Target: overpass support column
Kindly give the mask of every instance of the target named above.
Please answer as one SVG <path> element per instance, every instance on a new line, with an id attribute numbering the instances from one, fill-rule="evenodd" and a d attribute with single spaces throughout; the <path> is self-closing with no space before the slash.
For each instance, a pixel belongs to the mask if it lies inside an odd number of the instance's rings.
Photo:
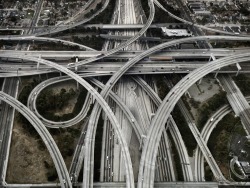
<path id="1" fill-rule="evenodd" d="M 41 63 L 37 62 L 37 71 L 39 68 L 40 64 Z"/>
<path id="2" fill-rule="evenodd" d="M 75 66 L 76 64 L 75 69 L 76 74 L 78 70 L 77 62 L 78 64 L 78 57 L 76 57 L 75 64 Z M 77 90 L 79 90 L 79 84 L 76 80 L 77 86 Z"/>
<path id="3" fill-rule="evenodd" d="M 202 81 L 203 78 L 201 78 L 198 83 L 198 85 L 200 85 Z"/>
<path id="4" fill-rule="evenodd" d="M 214 78 L 217 78 L 218 72 L 219 74 L 220 69 L 218 69 L 216 73 Z"/>
<path id="5" fill-rule="evenodd" d="M 215 57 L 212 52 L 210 55 L 209 61 L 213 61 L 217 59 Z"/>
<path id="6" fill-rule="evenodd" d="M 168 119 L 166 124 L 167 124 L 165 128 L 167 130 L 169 126 L 169 124 L 172 118 L 172 115 L 170 115 Z"/>
<path id="7" fill-rule="evenodd" d="M 20 83 L 22 83 L 20 76 L 18 75 L 19 67 L 17 70 L 17 76 Z"/>
<path id="8" fill-rule="evenodd" d="M 237 71 L 236 76 L 238 76 L 240 69 L 241 71 L 241 66 L 237 63 L 236 62 L 236 66 L 238 70 Z"/>
<path id="9" fill-rule="evenodd" d="M 145 139 L 147 138 L 146 135 L 141 135 L 141 137 L 139 149 L 141 151 L 144 145 Z"/>
<path id="10" fill-rule="evenodd" d="M 39 69 L 40 63 L 38 60 L 37 65 L 37 71 Z M 41 80 L 41 75 L 39 73 L 39 80 Z M 39 59 L 41 59 L 41 55 L 39 55 Z"/>

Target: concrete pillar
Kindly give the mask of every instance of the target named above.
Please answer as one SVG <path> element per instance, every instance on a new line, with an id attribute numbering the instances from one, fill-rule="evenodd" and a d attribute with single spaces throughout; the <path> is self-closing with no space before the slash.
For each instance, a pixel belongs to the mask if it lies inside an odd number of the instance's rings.
<path id="1" fill-rule="evenodd" d="M 204 78 L 201 78 L 198 83 L 199 86 L 202 82 L 202 79 Z"/>
<path id="2" fill-rule="evenodd" d="M 76 80 L 77 88 L 78 91 L 79 89 L 79 84 Z"/>
<path id="3" fill-rule="evenodd" d="M 37 71 L 39 68 L 40 62 L 37 62 Z M 41 59 L 41 55 L 39 55 L 39 59 Z"/>
<path id="4" fill-rule="evenodd" d="M 210 56 L 209 61 L 213 61 L 217 59 L 215 57 L 211 52 Z"/>
<path id="5" fill-rule="evenodd" d="M 237 63 L 236 62 L 236 66 L 238 70 L 237 71 L 236 76 L 238 76 L 240 69 L 241 71 L 241 66 Z"/>
<path id="6" fill-rule="evenodd" d="M 75 64 L 75 70 L 76 74 L 78 70 L 77 62 L 78 64 L 78 57 L 76 57 Z M 76 80 L 77 86 L 77 91 L 79 88 L 79 84 Z"/>
<path id="7" fill-rule="evenodd" d="M 220 69 L 218 69 L 216 73 L 214 78 L 217 78 L 218 72 L 219 74 Z"/>

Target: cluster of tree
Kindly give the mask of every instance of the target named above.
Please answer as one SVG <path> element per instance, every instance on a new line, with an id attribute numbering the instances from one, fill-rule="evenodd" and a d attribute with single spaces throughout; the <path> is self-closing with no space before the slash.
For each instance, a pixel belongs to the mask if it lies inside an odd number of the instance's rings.
<path id="1" fill-rule="evenodd" d="M 162 32 L 160 28 L 149 28 L 148 30 L 153 37 L 158 37 L 162 36 Z"/>
<path id="2" fill-rule="evenodd" d="M 87 27 L 80 26 L 66 30 L 63 31 L 58 33 L 53 34 L 54 37 L 67 36 L 70 34 L 70 36 L 75 36 L 79 34 L 80 33 L 84 33 L 86 35 L 99 35 L 101 32 L 100 28 L 92 27 Z"/>
<path id="3" fill-rule="evenodd" d="M 98 15 L 93 19 L 89 22 L 92 24 L 100 24 L 98 23 L 106 24 L 110 23 L 110 21 L 112 17 L 112 15 L 114 11 L 116 0 L 110 0 L 109 4 L 108 5 L 105 10 Z"/>
<path id="4" fill-rule="evenodd" d="M 182 166 L 184 165 L 181 164 L 180 157 L 176 148 L 176 146 L 177 145 L 171 144 L 172 153 L 172 157 L 174 160 L 175 167 L 177 174 L 177 181 L 184 181 Z M 171 134 L 170 135 L 169 130 L 167 133 L 169 138 L 171 142 L 172 143 L 174 143 L 174 141 Z"/>
<path id="5" fill-rule="evenodd" d="M 79 46 L 66 45 L 61 42 L 54 43 L 52 42 L 40 43 L 42 42 L 36 42 L 34 46 L 33 44 L 33 50 L 52 50 L 56 51 L 67 50 L 78 50 L 80 49 Z"/>
<path id="6" fill-rule="evenodd" d="M 159 97 L 163 100 L 169 91 L 169 90 L 166 84 L 162 75 L 158 75 L 156 78 L 155 76 L 157 88 L 158 89 L 158 93 Z"/>
<path id="7" fill-rule="evenodd" d="M 94 14 L 99 10 L 101 9 L 103 5 L 102 2 L 100 2 L 96 5 L 95 9 L 91 9 L 90 12 L 89 11 L 86 15 L 85 13 L 85 17 L 89 18 L 90 17 Z"/>
<path id="8" fill-rule="evenodd" d="M 197 109 L 199 108 L 200 102 L 195 100 L 194 98 L 191 98 L 190 101 L 189 101 L 192 106 Z"/>
<path id="9" fill-rule="evenodd" d="M 21 31 L 11 30 L 2 30 L 1 32 L 0 30 L 0 35 L 18 35 L 22 32 Z M 3 42 L 3 40 L 0 41 Z"/>
<path id="10" fill-rule="evenodd" d="M 248 47 L 250 46 L 250 42 L 249 41 L 245 41 L 241 42 L 242 41 L 239 41 L 235 42 L 218 42 L 214 43 L 214 46 L 217 48 L 230 48 L 228 47 L 233 48 L 240 47 L 245 46 L 243 47 Z"/>
<path id="11" fill-rule="evenodd" d="M 145 14 L 148 19 L 149 16 L 149 10 L 150 10 L 148 5 L 148 1 L 141 1 L 141 4 Z"/>
<path id="12" fill-rule="evenodd" d="M 229 153 L 229 142 L 232 134 L 242 134 L 240 130 L 239 129 L 235 129 L 236 125 L 238 127 L 243 126 L 238 123 L 240 123 L 240 119 L 239 118 L 235 118 L 233 114 L 231 113 L 227 115 L 217 124 L 216 128 L 213 131 L 210 137 L 208 142 L 208 146 L 212 154 L 216 161 L 220 163 L 221 166 L 227 167 L 228 165 L 228 161 L 230 160 Z"/>
<path id="13" fill-rule="evenodd" d="M 65 134 L 61 134 L 57 139 L 57 144 L 60 151 L 63 157 L 66 158 L 68 156 L 72 156 L 74 152 L 74 135 L 72 134 L 67 133 Z"/>
<path id="14" fill-rule="evenodd" d="M 205 160 L 204 164 L 205 176 L 205 180 L 208 181 L 213 181 L 213 177 L 214 177 L 212 172 L 207 162 Z"/>
<path id="15" fill-rule="evenodd" d="M 94 181 L 98 181 L 99 183 L 100 179 L 99 179 L 100 177 L 100 170 L 99 170 L 101 167 L 101 153 L 103 152 L 99 152 L 102 150 L 102 140 L 103 130 L 103 126 L 104 122 L 101 116 L 100 117 L 98 122 L 97 129 L 95 139 L 95 146 L 94 153 L 95 151 L 94 164 L 95 164 L 94 167 Z"/>
<path id="16" fill-rule="evenodd" d="M 247 7 L 242 5 L 240 8 L 239 12 L 245 16 L 249 16 L 250 14 L 250 12 Z"/>
<path id="17" fill-rule="evenodd" d="M 179 17 L 181 13 L 179 9 L 175 9 L 170 5 L 166 2 L 168 1 L 162 0 L 158 0 L 165 8 L 167 10 L 173 14 Z M 166 12 L 165 14 L 167 14 Z"/>
<path id="18" fill-rule="evenodd" d="M 157 7 L 155 7 L 155 14 L 154 18 L 153 23 L 176 23 L 181 22 L 169 16 L 166 12 L 161 9 Z M 177 15 L 181 14 L 179 12 L 174 10 L 171 6 L 167 6 L 169 7 L 165 9 L 169 10 L 172 13 L 176 15 Z"/>
<path id="19" fill-rule="evenodd" d="M 83 44 L 89 47 L 93 48 L 97 50 L 101 50 L 104 42 L 106 40 L 98 36 L 92 35 L 90 38 L 89 36 L 83 37 L 79 37 L 75 36 L 71 37 L 73 38 L 73 41 L 78 42 L 78 43 Z"/>
<path id="20" fill-rule="evenodd" d="M 63 114 L 62 116 L 56 115 L 51 112 L 55 110 L 61 109 L 68 104 L 68 100 L 77 94 L 76 93 L 73 89 L 70 89 L 67 93 L 65 89 L 62 89 L 60 93 L 59 94 L 55 94 L 50 90 L 46 90 L 41 93 L 38 97 L 37 102 L 37 108 L 40 114 L 47 119 L 54 121 L 60 122 L 61 121 L 65 121 L 69 120 L 73 118 L 80 112 L 85 101 L 85 100 L 87 93 L 86 89 L 81 89 L 81 90 L 78 96 L 77 101 L 72 112 L 71 113 Z"/>
<path id="21" fill-rule="evenodd" d="M 207 102 L 203 104 L 199 110 L 198 126 L 199 130 L 201 130 L 207 121 L 210 117 L 213 112 L 219 108 L 224 105 L 228 102 L 226 96 L 226 92 L 224 91 L 219 91 L 221 92 L 214 95 L 210 99 L 209 98 Z"/>
<path id="22" fill-rule="evenodd" d="M 22 104 L 27 105 L 27 101 L 29 96 L 31 92 L 41 81 L 37 79 L 34 78 L 32 81 L 33 82 L 30 82 L 26 85 L 25 85 L 19 95 L 18 99 Z"/>
<path id="23" fill-rule="evenodd" d="M 56 94 L 50 89 L 45 90 L 38 96 L 37 101 L 37 108 L 40 114 L 45 116 L 47 118 L 53 118 L 50 120 L 54 120 L 58 118 L 54 118 L 52 111 L 56 110 L 60 110 L 67 105 L 69 100 L 76 95 L 76 93 L 72 88 L 67 92 L 63 87 L 60 92 L 61 93 Z M 59 115 L 58 117 L 60 117 Z"/>
<path id="24" fill-rule="evenodd" d="M 240 74 L 237 76 L 232 78 L 236 81 L 235 82 L 243 94 L 244 96 L 245 94 L 245 96 L 250 94 L 250 86 L 249 88 L 250 82 L 250 78 L 244 74 Z"/>
<path id="25" fill-rule="evenodd" d="M 188 151 L 188 155 L 191 156 L 193 156 L 193 150 L 196 148 L 197 144 L 195 138 L 194 138 L 192 133 L 187 123 L 178 106 L 176 106 L 173 111 L 172 114 L 173 117 L 178 127 L 182 137 L 184 141 Z"/>
<path id="26" fill-rule="evenodd" d="M 47 174 L 47 180 L 50 181 L 54 181 L 58 179 L 58 177 L 56 169 L 54 165 L 50 164 L 46 161 L 44 161 L 44 165 L 47 170 L 46 176 Z"/>

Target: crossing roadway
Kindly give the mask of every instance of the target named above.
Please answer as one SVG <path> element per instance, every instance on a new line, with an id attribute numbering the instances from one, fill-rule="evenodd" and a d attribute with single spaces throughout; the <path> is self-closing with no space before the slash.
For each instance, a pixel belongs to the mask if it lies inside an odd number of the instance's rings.
<path id="1" fill-rule="evenodd" d="M 112 124 L 118 138 L 119 142 L 121 145 L 122 152 L 124 159 L 125 166 L 127 171 L 126 175 L 127 177 L 126 182 L 129 188 L 130 187 L 134 187 L 134 180 L 132 167 L 131 158 L 130 158 L 127 144 L 123 136 L 121 131 L 120 126 L 112 111 L 105 101 L 101 96 L 89 83 L 84 80 L 78 75 L 74 73 L 68 69 L 52 62 L 31 57 L 21 56 L 15 56 L 15 58 L 20 58 L 25 60 L 34 61 L 38 61 L 42 64 L 45 64 L 54 68 L 70 76 L 71 77 L 88 90 L 95 99 L 101 106 L 104 111 L 107 115 L 111 123 Z M 87 143 L 92 141 L 92 139 L 89 140 L 89 136 L 88 134 L 85 138 L 85 144 L 87 145 L 89 144 Z"/>
<path id="2" fill-rule="evenodd" d="M 246 53 L 238 56 L 231 56 L 219 59 L 209 63 L 194 71 L 186 76 L 176 85 L 174 87 L 165 98 L 163 102 L 156 113 L 152 122 L 149 133 L 147 136 L 146 145 L 144 146 L 141 160 L 139 176 L 141 178 L 138 183 L 138 187 L 153 187 L 154 182 L 152 181 L 154 174 L 151 174 L 155 167 L 154 163 L 156 156 L 156 150 L 158 147 L 159 142 L 159 138 L 166 122 L 171 112 L 178 100 L 190 86 L 194 84 L 198 80 L 213 70 L 238 62 L 247 61 L 249 58 L 250 53 Z M 200 138 L 200 135 L 196 127 L 193 127 L 192 131 L 196 140 L 204 155 L 209 165 L 217 180 L 225 183 L 229 183 L 223 177 L 215 162 L 211 161 L 209 149 L 208 151 L 203 139 Z"/>

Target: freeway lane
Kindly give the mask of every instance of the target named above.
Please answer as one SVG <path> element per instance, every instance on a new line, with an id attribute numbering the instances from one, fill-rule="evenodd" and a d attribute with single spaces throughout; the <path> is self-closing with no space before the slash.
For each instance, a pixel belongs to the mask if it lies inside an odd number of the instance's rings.
<path id="1" fill-rule="evenodd" d="M 11 139 L 12 130 L 14 115 L 14 109 L 11 107 L 6 103 L 2 101 L 0 103 L 0 131 L 1 129 L 0 136 L 0 185 L 6 184 L 5 183 L 5 176 L 7 168 L 9 152 L 9 150 Z M 17 97 L 18 81 L 18 79 L 14 78 L 6 78 L 4 82 L 2 91 L 6 93 L 15 98 Z"/>
<path id="2" fill-rule="evenodd" d="M 171 115 L 168 124 L 169 122 L 169 127 L 171 135 L 172 135 L 175 142 L 176 147 L 183 165 L 183 168 L 182 168 L 185 182 L 186 181 L 193 181 L 193 175 L 192 170 L 190 165 L 184 165 L 186 164 L 190 164 L 189 156 L 188 156 L 186 148 L 183 140 L 181 136 L 178 128 L 172 116 Z M 143 79 L 138 76 L 133 77 L 133 78 L 147 93 L 154 102 L 157 107 L 159 107 L 162 102 L 162 101 L 159 97 L 153 90 Z M 173 172 L 168 172 L 171 173 Z"/>
<path id="3" fill-rule="evenodd" d="M 94 106 L 93 110 L 90 117 L 90 123 L 87 132 L 87 138 L 89 139 L 84 139 L 87 141 L 86 146 L 84 169 L 83 178 L 83 187 L 93 187 L 93 163 L 94 149 L 95 135 L 98 118 L 101 112 L 101 110 L 100 106 L 96 103 Z M 154 7 L 153 0 L 148 0 L 150 11 L 149 17 L 146 24 L 144 28 L 143 28 L 133 37 L 127 41 L 123 43 L 122 43 L 117 47 L 109 51 L 108 51 L 99 57 L 97 58 L 91 58 L 86 60 L 80 61 L 76 64 L 73 66 L 69 66 L 72 68 L 76 67 L 82 64 L 86 64 L 97 60 L 110 55 L 123 49 L 124 48 L 126 48 L 136 40 L 142 35 L 143 35 L 151 24 L 153 20 L 155 11 Z M 101 93 L 101 95 L 105 100 L 108 96 L 109 92 L 116 82 L 112 82 L 112 77 L 108 82 L 104 88 Z M 134 187 L 134 183 L 133 183 L 129 186 L 132 188 Z M 128 177 L 128 175 L 128 168 L 126 168 L 126 173 Z M 121 75 L 117 72 L 116 76 L 117 75 Z M 131 169 L 129 169 L 130 170 L 132 171 L 132 166 Z"/>
<path id="4" fill-rule="evenodd" d="M 247 47 L 245 48 L 225 48 L 203 49 L 183 49 L 169 50 L 167 49 L 158 51 L 149 57 L 157 58 L 166 56 L 170 58 L 172 57 L 176 59 L 183 58 L 188 58 L 188 59 L 193 57 L 196 58 L 200 57 L 205 59 L 210 58 L 211 54 L 212 54 L 216 57 L 223 57 L 229 55 L 240 53 L 248 52 L 249 48 Z M 51 50 L 53 51 L 15 51 L 16 56 L 17 55 L 25 55 L 37 57 L 41 57 L 45 59 L 53 59 L 57 60 L 64 59 L 70 59 L 76 57 L 80 59 L 86 58 L 95 57 L 103 53 L 105 53 L 105 51 L 88 50 L 86 51 L 55 51 Z M 133 58 L 142 53 L 144 51 L 142 50 L 128 50 L 126 51 L 120 51 L 106 57 L 103 59 L 122 59 Z M 11 50 L 0 50 L 1 54 L 9 54 L 14 52 Z M 46 39 L 45 40 L 41 39 L 41 40 L 45 41 Z"/>

